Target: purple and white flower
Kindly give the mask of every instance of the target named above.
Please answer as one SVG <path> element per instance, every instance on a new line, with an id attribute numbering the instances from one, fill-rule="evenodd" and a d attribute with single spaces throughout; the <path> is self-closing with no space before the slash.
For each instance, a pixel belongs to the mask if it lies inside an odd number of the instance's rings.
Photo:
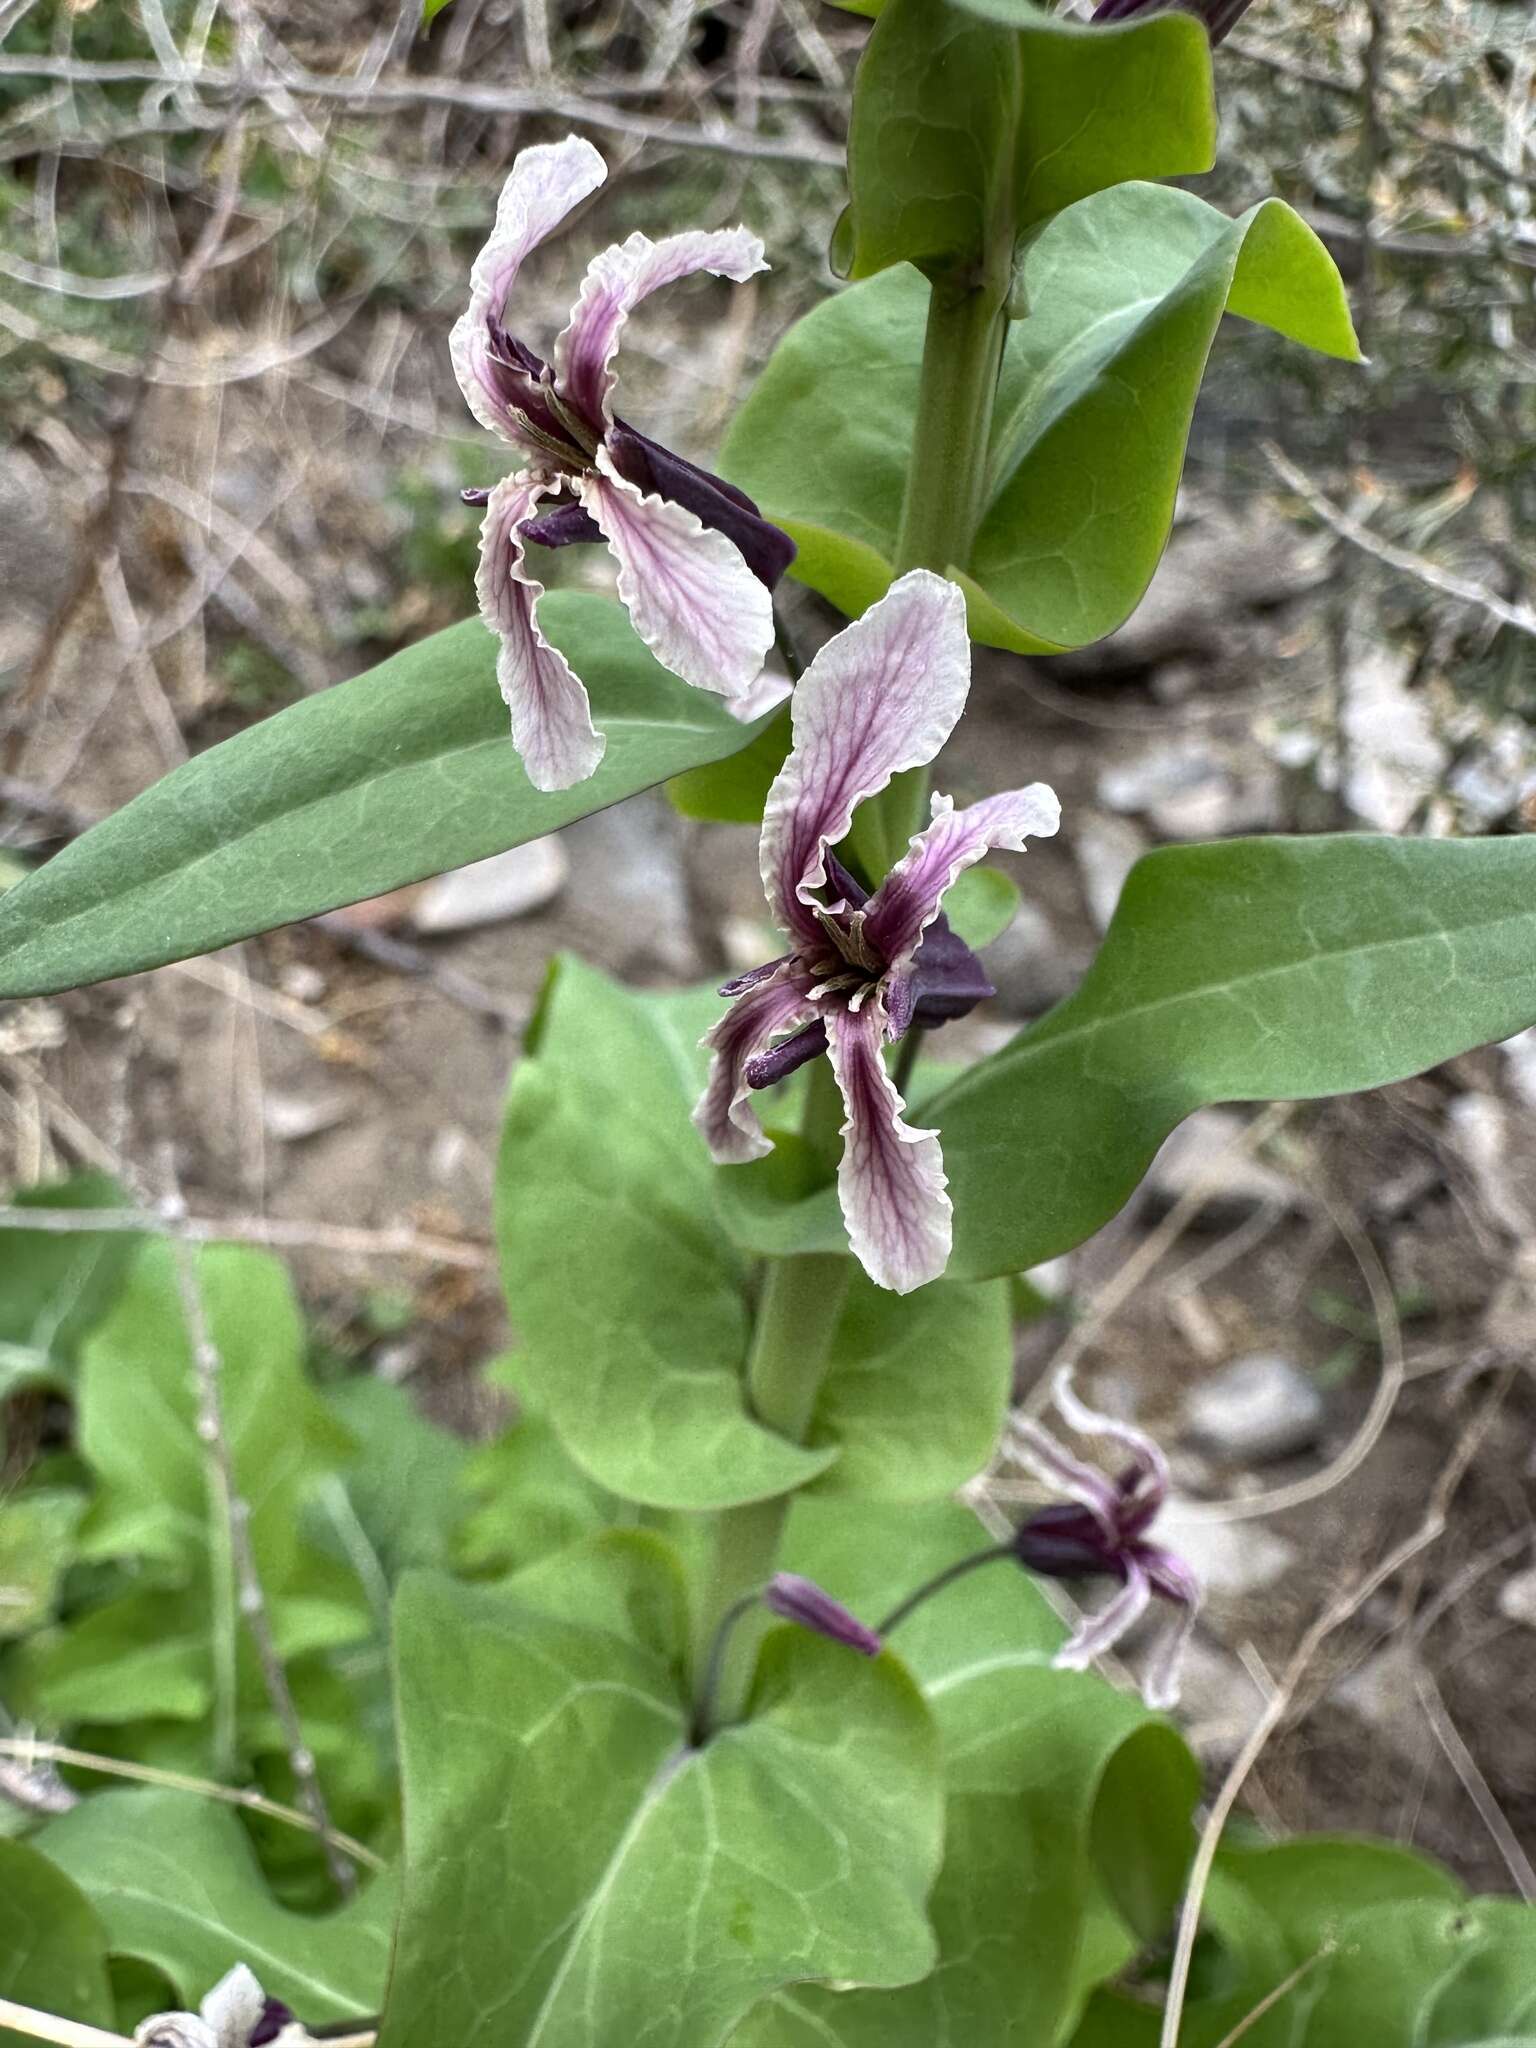
<path id="1" fill-rule="evenodd" d="M 866 897 L 829 852 L 849 832 L 856 807 L 885 788 L 896 774 L 931 762 L 963 712 L 970 684 L 970 650 L 962 591 L 930 571 L 906 574 L 866 614 L 822 647 L 793 692 L 793 747 L 767 798 L 759 852 L 767 902 L 790 941 L 790 952 L 724 985 L 734 1003 L 703 1041 L 714 1053 L 710 1080 L 693 1118 L 719 1163 L 750 1162 L 773 1148 L 747 1098 L 824 1051 L 830 1059 L 846 1110 L 838 1187 L 851 1248 L 877 1284 L 903 1294 L 941 1275 L 951 1250 L 951 1210 L 937 1132 L 910 1127 L 881 1053 L 912 1025 L 958 1015 L 992 992 L 979 963 L 941 920 L 941 900 L 958 876 L 996 846 L 1022 851 L 1026 836 L 1050 836 L 1059 826 L 1058 800 L 1044 784 L 991 797 L 959 812 L 948 797 L 934 797 L 932 820 L 871 897 Z"/>
<path id="2" fill-rule="evenodd" d="M 244 1963 L 236 1964 L 203 1998 L 198 2012 L 169 2012 L 152 2015 L 138 2025 L 133 2038 L 137 2048 L 261 2048 L 261 2044 L 275 2041 L 293 2014 L 278 2001 L 267 1998 L 255 1976 Z"/>
<path id="3" fill-rule="evenodd" d="M 691 684 L 734 700 L 756 685 L 774 635 L 770 592 L 794 554 L 794 546 L 745 495 L 640 434 L 614 414 L 612 365 L 629 312 L 655 289 L 700 271 L 742 282 L 766 267 L 760 238 L 742 228 L 676 234 L 655 243 L 640 232 L 598 254 L 589 267 L 550 364 L 508 331 L 509 301 L 524 261 L 606 177 L 605 161 L 589 142 L 574 136 L 521 150 L 502 189 L 494 229 L 472 268 L 470 305 L 454 327 L 450 349 L 461 389 L 477 420 L 524 455 L 525 464 L 486 494 L 478 590 L 483 618 L 502 640 L 497 676 L 511 715 L 514 743 L 536 788 L 565 788 L 592 775 L 604 751 L 582 682 L 539 630 L 536 607 L 543 588 L 526 566 L 524 544 L 605 540 L 616 561 L 618 592 L 640 637 L 660 662 Z"/>
<path id="4" fill-rule="evenodd" d="M 1111 1443 L 1129 1462 L 1116 1480 L 1074 1456 L 1047 1431 L 1028 1419 L 1013 1423 L 1013 1442 L 1019 1458 L 1036 1476 L 1069 1499 L 1028 1517 L 1013 1537 L 1013 1554 L 1033 1574 L 1064 1578 L 1109 1576 L 1121 1587 L 1098 1614 L 1088 1616 L 1053 1660 L 1059 1668 L 1082 1670 L 1111 1648 L 1137 1623 L 1155 1596 L 1175 1609 L 1148 1666 L 1142 1692 L 1150 1707 L 1167 1708 L 1177 1704 L 1180 1666 L 1202 1596 L 1201 1584 L 1190 1566 L 1173 1551 L 1149 1540 L 1149 1532 L 1169 1493 L 1169 1471 L 1162 1451 L 1146 1433 L 1087 1407 L 1073 1392 L 1069 1373 L 1060 1375 L 1052 1393 L 1057 1410 L 1074 1432 Z"/>

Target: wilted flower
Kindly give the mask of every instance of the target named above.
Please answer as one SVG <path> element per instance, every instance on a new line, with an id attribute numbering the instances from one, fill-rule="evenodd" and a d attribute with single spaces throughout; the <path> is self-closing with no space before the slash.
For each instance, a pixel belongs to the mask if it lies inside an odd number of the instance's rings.
<path id="1" fill-rule="evenodd" d="M 590 142 L 574 137 L 520 151 L 502 190 L 494 230 L 472 268 L 470 305 L 453 329 L 451 352 L 461 389 L 477 420 L 525 455 L 527 464 L 487 493 L 478 589 L 483 617 L 502 640 L 497 677 L 512 715 L 513 741 L 536 788 L 562 789 L 591 775 L 603 754 L 583 684 L 539 630 L 535 608 L 543 587 L 524 567 L 525 539 L 553 546 L 603 538 L 618 563 L 618 592 L 638 633 L 661 663 L 695 686 L 735 699 L 754 685 L 773 637 L 770 591 L 795 553 L 793 545 L 743 494 L 636 432 L 612 413 L 612 363 L 630 310 L 658 287 L 702 270 L 740 282 L 766 267 L 760 239 L 743 229 L 677 234 L 655 243 L 639 232 L 593 259 L 550 364 L 507 331 L 508 301 L 523 261 L 607 175 L 603 159 Z"/>
<path id="2" fill-rule="evenodd" d="M 1211 45 L 1216 45 L 1231 31 L 1252 0 L 1101 0 L 1091 17 L 1094 22 L 1117 22 L 1154 10 L 1166 11 L 1171 5 L 1198 18 L 1206 28 Z"/>
<path id="3" fill-rule="evenodd" d="M 962 591 L 933 573 L 918 569 L 899 580 L 863 617 L 825 644 L 793 693 L 793 747 L 767 798 L 759 853 L 769 906 L 791 941 L 792 951 L 726 984 L 720 992 L 737 1000 L 704 1040 L 716 1057 L 694 1120 L 720 1163 L 748 1162 L 772 1150 L 747 1097 L 823 1051 L 829 1055 L 846 1110 L 838 1185 L 851 1248 L 877 1284 L 904 1294 L 941 1274 L 950 1255 L 951 1213 L 937 1132 L 910 1128 L 881 1052 L 914 1022 L 960 1013 L 991 992 L 978 961 L 939 920 L 943 896 L 959 874 L 995 847 L 1022 849 L 1026 835 L 1052 835 L 1060 821 L 1058 799 L 1042 784 L 994 796 L 959 812 L 948 797 L 934 797 L 932 820 L 870 898 L 855 888 L 827 851 L 849 832 L 856 806 L 884 789 L 895 775 L 933 760 L 962 713 L 970 685 L 970 653 Z"/>
<path id="4" fill-rule="evenodd" d="M 198 2013 L 170 2012 L 153 2015 L 141 2022 L 133 2035 L 138 2048 L 258 2048 L 261 2043 L 273 2041 L 292 2015 L 277 2001 L 267 1999 L 252 1971 L 244 1963 L 235 1965 L 203 1998 Z"/>
<path id="5" fill-rule="evenodd" d="M 793 1573 L 778 1572 L 763 1591 L 763 1602 L 776 1616 L 872 1658 L 881 1654 L 882 1639 L 814 1582 Z"/>
<path id="6" fill-rule="evenodd" d="M 1169 1473 L 1163 1453 L 1146 1433 L 1089 1408 L 1074 1394 L 1068 1374 L 1061 1375 L 1054 1390 L 1055 1405 L 1072 1430 L 1115 1444 L 1131 1461 L 1114 1481 L 1069 1453 L 1052 1435 L 1029 1420 L 1014 1423 L 1014 1443 L 1023 1462 L 1072 1503 L 1043 1508 L 1020 1525 L 1011 1545 L 1015 1556 L 1030 1571 L 1043 1576 L 1070 1578 L 1104 1575 L 1120 1581 L 1121 1589 L 1097 1615 L 1088 1616 L 1053 1661 L 1062 1668 L 1085 1669 L 1135 1625 L 1155 1595 L 1176 1609 L 1149 1667 L 1142 1689 L 1148 1704 L 1162 1709 L 1177 1702 L 1179 1668 L 1201 1598 L 1201 1587 L 1191 1568 L 1171 1550 L 1146 1540 L 1169 1491 Z"/>

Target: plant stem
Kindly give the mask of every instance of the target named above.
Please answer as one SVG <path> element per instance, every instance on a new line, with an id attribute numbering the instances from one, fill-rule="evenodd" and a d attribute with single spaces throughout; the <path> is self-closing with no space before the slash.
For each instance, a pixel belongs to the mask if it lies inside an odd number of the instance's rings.
<path id="1" fill-rule="evenodd" d="M 842 1254 L 796 1256 L 769 1262 L 745 1376 L 748 1401 L 760 1421 L 795 1443 L 803 1442 L 808 1433 L 849 1277 L 850 1261 Z M 699 1720 L 716 1726 L 740 1717 L 762 1633 L 762 1622 L 744 1613 L 730 1630 L 714 1670 L 711 1653 L 725 1618 L 746 1605 L 771 1576 L 793 1496 L 787 1494 L 724 1511 L 716 1519 L 711 1567 L 696 1621 L 693 1662 Z"/>
<path id="2" fill-rule="evenodd" d="M 1008 284 L 1012 252 L 1010 235 L 985 281 L 968 286 L 943 281 L 932 285 L 925 335 L 914 436 L 893 567 L 896 577 L 921 567 L 943 574 L 967 568 L 985 504 L 988 457 L 995 400 L 1008 326 Z M 860 808 L 853 836 L 854 848 L 876 882 L 903 855 L 911 835 L 925 825 L 929 772 L 921 768 L 897 776 L 885 793 Z"/>
<path id="3" fill-rule="evenodd" d="M 816 1254 L 773 1260 L 766 1275 L 747 1371 L 749 1405 L 760 1421 L 793 1442 L 803 1442 L 809 1429 L 849 1276 L 849 1259 L 843 1254 Z"/>
<path id="4" fill-rule="evenodd" d="M 998 280 L 964 288 L 938 282 L 932 289 L 926 327 L 914 438 L 894 562 L 897 576 L 917 567 L 944 574 L 953 566 L 967 568 L 984 505 L 988 450 L 996 392 L 1007 328 L 1007 274 Z"/>
<path id="5" fill-rule="evenodd" d="M 901 1601 L 880 1623 L 875 1632 L 884 1639 L 920 1606 L 956 1581 L 982 1566 L 1005 1558 L 1016 1557 L 1013 1543 L 1009 1541 L 995 1544 L 958 1561 L 918 1587 Z"/>

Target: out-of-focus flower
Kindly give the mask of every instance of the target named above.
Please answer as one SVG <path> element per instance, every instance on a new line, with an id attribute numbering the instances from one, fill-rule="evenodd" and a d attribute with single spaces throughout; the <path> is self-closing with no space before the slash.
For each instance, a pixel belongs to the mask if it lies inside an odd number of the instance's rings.
<path id="1" fill-rule="evenodd" d="M 795 1574 L 780 1572 L 770 1581 L 763 1594 L 763 1602 L 775 1615 L 871 1658 L 879 1655 L 883 1646 L 880 1636 L 860 1622 L 855 1616 L 812 1581 Z"/>
<path id="2" fill-rule="evenodd" d="M 258 2043 L 273 2041 L 291 2016 L 285 2006 L 267 1998 L 254 1974 L 244 1963 L 235 1965 L 202 1999 L 198 2013 L 170 2012 L 149 2016 L 135 2029 L 134 2040 L 138 2048 L 258 2048 Z M 276 2027 L 263 2031 L 276 2018 Z"/>
<path id="3" fill-rule="evenodd" d="M 637 232 L 592 260 L 550 364 L 508 331 L 509 303 L 523 261 L 606 176 L 604 161 L 592 144 L 575 137 L 520 151 L 502 190 L 494 230 L 472 268 L 470 305 L 453 329 L 451 351 L 460 386 L 477 420 L 524 454 L 527 464 L 486 493 L 478 590 L 483 618 L 502 640 L 497 678 L 511 713 L 514 743 L 536 788 L 561 789 L 592 775 L 604 751 L 581 680 L 539 630 L 536 608 L 543 589 L 524 564 L 525 540 L 556 546 L 604 539 L 618 564 L 618 592 L 638 633 L 659 661 L 691 684 L 732 699 L 753 688 L 774 635 L 770 592 L 794 555 L 794 545 L 744 494 L 635 431 L 612 411 L 613 363 L 629 311 L 657 288 L 703 270 L 741 283 L 765 267 L 761 240 L 743 228 L 682 233 L 656 242 Z"/>
<path id="4" fill-rule="evenodd" d="M 1152 11 L 1167 11 L 1170 5 L 1193 15 L 1203 23 L 1213 46 L 1219 43 L 1232 29 L 1250 4 L 1252 0 L 1101 0 L 1091 18 L 1096 23 L 1121 21 Z"/>
<path id="5" fill-rule="evenodd" d="M 1058 1412 L 1075 1432 L 1113 1444 L 1130 1461 L 1116 1480 L 1078 1459 L 1045 1430 L 1029 1420 L 1015 1423 L 1013 1437 L 1020 1459 L 1043 1480 L 1069 1500 L 1043 1509 L 1023 1521 L 1013 1540 L 1014 1554 L 1031 1573 L 1058 1578 L 1109 1576 L 1122 1588 L 1097 1614 L 1088 1616 L 1054 1660 L 1059 1667 L 1082 1670 L 1114 1645 L 1137 1622 L 1155 1595 L 1175 1610 L 1148 1667 L 1142 1690 L 1149 1706 L 1171 1707 L 1178 1699 L 1179 1669 L 1201 1599 L 1201 1587 L 1192 1569 L 1172 1551 L 1147 1539 L 1149 1530 L 1167 1498 L 1170 1477 L 1163 1453 L 1146 1433 L 1089 1408 L 1077 1398 L 1065 1373 L 1057 1382 L 1053 1395 Z"/>
<path id="6" fill-rule="evenodd" d="M 1058 799 L 1042 783 L 991 797 L 958 812 L 948 797 L 934 796 L 932 820 L 871 897 L 858 889 L 828 851 L 848 834 L 857 805 L 883 790 L 897 773 L 931 762 L 961 716 L 970 686 L 970 650 L 962 591 L 930 571 L 906 574 L 864 616 L 826 644 L 795 687 L 792 748 L 765 806 L 759 861 L 769 905 L 791 944 L 790 952 L 725 984 L 720 993 L 736 1000 L 703 1042 L 715 1053 L 709 1083 L 693 1117 L 718 1162 L 745 1163 L 772 1150 L 747 1097 L 820 1053 L 828 1054 L 846 1109 L 838 1187 L 851 1248 L 877 1284 L 904 1294 L 943 1273 L 951 1246 L 951 1213 L 937 1132 L 911 1128 L 881 1052 L 913 1024 L 961 1014 L 992 992 L 979 962 L 940 919 L 942 899 L 959 874 L 997 846 L 1021 851 L 1026 837 L 1054 834 L 1060 820 Z"/>

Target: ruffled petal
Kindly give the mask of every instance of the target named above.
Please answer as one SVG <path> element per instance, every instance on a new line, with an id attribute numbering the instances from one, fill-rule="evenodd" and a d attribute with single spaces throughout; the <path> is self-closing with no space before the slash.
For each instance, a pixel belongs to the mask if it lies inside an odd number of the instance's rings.
<path id="1" fill-rule="evenodd" d="M 1147 1526 L 1166 1500 L 1171 1481 L 1166 1457 L 1156 1442 L 1147 1433 L 1130 1424 L 1092 1409 L 1076 1395 L 1069 1367 L 1055 1377 L 1052 1396 L 1055 1407 L 1069 1427 L 1081 1435 L 1113 1443 L 1131 1459 L 1131 1474 L 1117 1486 L 1120 1527 L 1126 1535 L 1135 1535 Z"/>
<path id="2" fill-rule="evenodd" d="M 1026 836 L 1047 837 L 1058 831 L 1060 803 L 1048 786 L 1036 783 L 1022 790 L 1001 793 L 957 812 L 951 798 L 934 795 L 932 823 L 910 840 L 910 849 L 885 878 L 867 906 L 863 933 L 873 949 L 893 966 L 909 959 L 940 909 L 943 897 L 959 875 L 997 847 L 1022 852 Z"/>
<path id="3" fill-rule="evenodd" d="M 1013 1419 L 1009 1436 L 1019 1461 L 1045 1484 L 1088 1511 L 1105 1538 L 1105 1549 L 1112 1553 L 1120 1548 L 1119 1498 L 1113 1483 L 1095 1468 L 1076 1458 L 1043 1428 L 1028 1418 Z"/>
<path id="4" fill-rule="evenodd" d="M 848 1115 L 840 1131 L 845 1144 L 838 1174 L 839 1197 L 852 1251 L 876 1284 L 903 1295 L 940 1276 L 948 1261 L 951 1246 L 952 1212 L 937 1131 L 910 1128 L 901 1118 L 905 1106 L 880 1056 L 887 1025 L 878 996 L 855 1013 L 831 1002 L 823 1010 L 829 1041 L 828 1051 Z"/>
<path id="5" fill-rule="evenodd" d="M 767 267 L 761 238 L 743 228 L 718 231 L 690 231 L 655 242 L 641 232 L 601 252 L 588 267 L 568 324 L 557 339 L 555 353 L 556 383 L 564 400 L 598 429 L 610 423 L 608 400 L 614 382 L 610 370 L 630 310 L 653 291 L 700 271 L 742 282 Z"/>
<path id="6" fill-rule="evenodd" d="M 1099 1657 L 1109 1651 L 1135 1624 L 1146 1610 L 1151 1597 L 1151 1589 L 1144 1571 L 1134 1560 L 1127 1560 L 1125 1584 L 1102 1610 L 1084 1618 L 1076 1632 L 1056 1654 L 1052 1662 L 1058 1669 L 1085 1670 Z"/>
<path id="7" fill-rule="evenodd" d="M 755 686 L 774 636 L 771 596 L 727 538 L 706 528 L 693 513 L 659 496 L 646 495 L 617 473 L 605 449 L 598 449 L 598 473 L 585 476 L 580 487 L 582 501 L 601 529 L 618 564 L 617 590 L 638 633 L 660 663 L 692 685 L 731 699 Z"/>
<path id="8" fill-rule="evenodd" d="M 536 145 L 520 151 L 503 186 L 492 232 L 472 267 L 470 305 L 454 326 L 450 342 L 451 358 L 465 399 L 481 425 L 515 442 L 517 435 L 500 401 L 490 356 L 494 329 L 501 325 L 508 296 L 525 259 L 606 176 L 605 162 L 591 143 L 574 135 L 557 144 Z"/>
<path id="9" fill-rule="evenodd" d="M 591 776 L 602 757 L 606 743 L 593 727 L 587 693 L 562 654 L 542 636 L 535 612 L 544 587 L 526 572 L 520 527 L 550 486 L 522 474 L 504 479 L 491 493 L 481 534 L 481 559 L 476 582 L 482 617 L 501 639 L 497 679 L 511 715 L 513 743 L 535 788 L 546 792 L 566 788 Z"/>
<path id="10" fill-rule="evenodd" d="M 252 1971 L 244 1963 L 237 1963 L 213 1988 L 200 2003 L 200 2015 L 215 2031 L 221 2048 L 245 2048 L 264 2013 L 266 2002 L 265 1994 Z"/>
<path id="11" fill-rule="evenodd" d="M 848 833 L 857 805 L 885 788 L 895 774 L 930 762 L 945 742 L 964 708 L 970 682 L 970 652 L 963 595 L 957 586 L 928 571 L 916 570 L 903 577 L 863 616 L 826 643 L 803 674 L 793 696 L 793 749 L 767 795 L 759 859 L 768 901 L 783 928 L 819 946 L 823 935 L 810 904 L 827 875 L 825 853 Z"/>
<path id="12" fill-rule="evenodd" d="M 1178 1704 L 1183 1659 L 1194 1629 L 1202 1597 L 1200 1582 L 1187 1564 L 1172 1554 L 1149 1546 L 1143 1559 L 1153 1593 L 1172 1604 L 1175 1609 L 1149 1658 L 1142 1684 L 1143 1696 L 1148 1706 L 1158 1710 L 1170 1709 Z"/>
<path id="13" fill-rule="evenodd" d="M 778 974 L 748 987 L 700 1042 L 714 1054 L 707 1086 L 691 1117 L 719 1164 L 741 1164 L 766 1155 L 773 1148 L 749 1102 L 750 1089 L 743 1072 L 748 1062 L 781 1032 L 792 1031 L 817 1015 L 813 978 L 796 971 L 787 960 Z"/>
<path id="14" fill-rule="evenodd" d="M 752 499 L 724 479 L 705 470 L 633 429 L 623 419 L 615 419 L 604 440 L 618 472 L 644 492 L 657 494 L 693 512 L 705 526 L 724 534 L 737 548 L 758 580 L 773 591 L 796 556 L 796 545 L 784 531 L 765 519 Z"/>

